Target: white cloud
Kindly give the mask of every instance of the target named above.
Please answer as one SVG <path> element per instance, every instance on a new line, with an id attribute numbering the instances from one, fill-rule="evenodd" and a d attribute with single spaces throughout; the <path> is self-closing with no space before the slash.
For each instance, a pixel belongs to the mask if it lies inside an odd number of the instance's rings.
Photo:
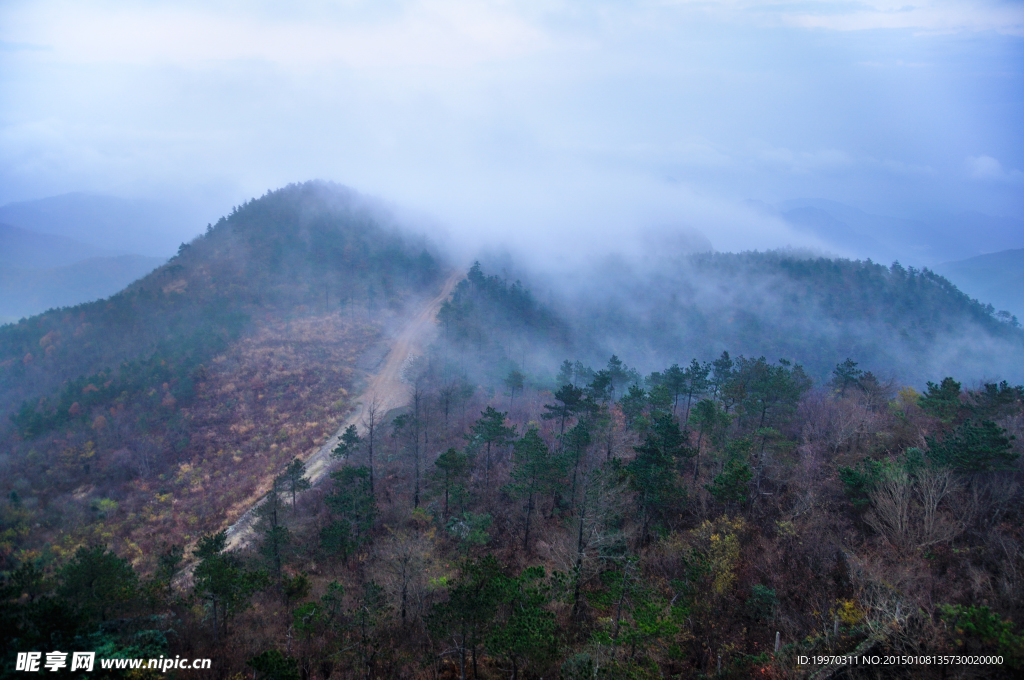
<path id="1" fill-rule="evenodd" d="M 771 0 L 670 0 L 666 4 L 740 21 L 767 23 L 775 23 L 809 29 L 825 29 L 843 31 L 887 29 L 910 29 L 918 31 L 945 33 L 973 31 L 992 31 L 1014 35 L 1024 35 L 1024 4 L 1010 0 L 862 0 L 855 2 L 836 0 L 805 0 L 798 2 Z"/>
<path id="2" fill-rule="evenodd" d="M 1024 174 L 1019 170 L 1005 170 L 999 160 L 987 155 L 982 155 L 974 157 L 967 157 L 966 162 L 966 167 L 969 176 L 976 180 L 1004 182 L 1017 182 L 1024 181 Z"/>

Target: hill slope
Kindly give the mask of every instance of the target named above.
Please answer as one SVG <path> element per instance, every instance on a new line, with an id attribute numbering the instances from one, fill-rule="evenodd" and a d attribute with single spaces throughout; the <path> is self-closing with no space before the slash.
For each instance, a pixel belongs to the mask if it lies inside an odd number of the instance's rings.
<path id="1" fill-rule="evenodd" d="M 31 511 L 22 520 L 40 524 L 27 545 L 16 539 L 0 546 L 0 558 L 47 538 L 51 551 L 69 550 L 95 531 L 112 531 L 142 546 L 158 525 L 165 534 L 191 534 L 222 522 L 225 510 L 243 499 L 290 458 L 308 454 L 350 406 L 347 397 L 360 379 L 358 360 L 421 293 L 436 293 L 441 267 L 422 241 L 399 234 L 389 213 L 345 188 L 321 182 L 289 186 L 239 207 L 161 267 L 109 299 L 52 311 L 0 329 L 0 412 L 4 425 L 0 475 L 5 496 L 14 491 Z M 119 507 L 117 513 L 95 509 Z"/>

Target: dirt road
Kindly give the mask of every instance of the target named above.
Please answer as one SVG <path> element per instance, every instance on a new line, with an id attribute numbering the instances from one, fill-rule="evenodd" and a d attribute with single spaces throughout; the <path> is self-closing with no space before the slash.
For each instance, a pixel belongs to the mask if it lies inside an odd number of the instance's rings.
<path id="1" fill-rule="evenodd" d="M 387 355 L 376 373 L 370 376 L 365 390 L 356 401 L 356 407 L 339 428 L 316 452 L 306 460 L 307 477 L 314 485 L 326 476 L 330 467 L 332 450 L 338 445 L 341 435 L 348 426 L 355 425 L 363 435 L 363 419 L 367 406 L 376 399 L 379 413 L 385 413 L 394 408 L 404 406 L 411 396 L 411 386 L 403 381 L 403 370 L 410 358 L 422 354 L 432 338 L 435 328 L 435 319 L 442 305 L 464 274 L 457 272 L 447 278 L 440 293 L 428 302 L 405 324 L 394 338 Z M 232 550 L 246 545 L 254 534 L 257 503 L 243 514 L 236 522 L 227 529 L 227 549 Z"/>

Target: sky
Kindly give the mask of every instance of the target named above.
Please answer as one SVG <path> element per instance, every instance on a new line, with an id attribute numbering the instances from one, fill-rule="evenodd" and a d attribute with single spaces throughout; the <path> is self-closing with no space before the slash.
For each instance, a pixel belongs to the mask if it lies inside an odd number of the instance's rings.
<path id="1" fill-rule="evenodd" d="M 788 246 L 829 249 L 827 244 L 752 206 L 802 198 L 829 199 L 881 214 L 910 218 L 973 211 L 1001 217 L 1024 217 L 1024 3 L 1020 0 L 792 0 L 545 1 L 431 0 L 80 2 L 4 0 L 0 13 L 0 204 L 77 191 L 180 201 L 201 206 L 213 221 L 235 204 L 291 182 L 322 177 L 383 198 L 441 227 L 452 241 L 470 247 L 497 241 L 557 258 L 611 249 L 632 235 L 667 226 L 699 230 L 721 251 Z"/>

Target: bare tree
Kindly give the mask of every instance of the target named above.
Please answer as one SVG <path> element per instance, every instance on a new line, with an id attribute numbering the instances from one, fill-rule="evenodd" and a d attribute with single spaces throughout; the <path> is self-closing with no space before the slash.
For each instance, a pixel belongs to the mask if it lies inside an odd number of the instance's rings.
<path id="1" fill-rule="evenodd" d="M 367 446 L 370 489 L 371 494 L 375 492 L 374 485 L 374 447 L 376 431 L 379 427 L 384 414 L 383 409 L 383 401 L 375 392 L 366 405 L 362 419 L 362 423 L 366 433 L 365 439 Z"/>

